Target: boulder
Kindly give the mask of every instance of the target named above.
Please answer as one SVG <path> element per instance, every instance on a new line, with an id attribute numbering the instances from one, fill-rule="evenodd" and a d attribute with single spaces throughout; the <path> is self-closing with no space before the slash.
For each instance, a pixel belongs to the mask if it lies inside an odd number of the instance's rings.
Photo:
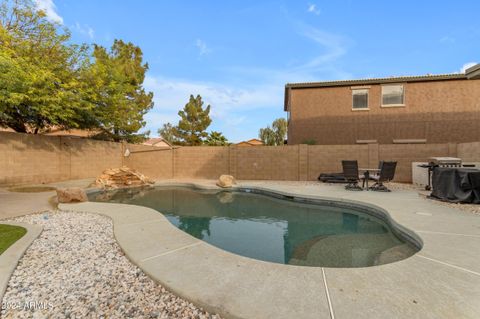
<path id="1" fill-rule="evenodd" d="M 154 183 L 154 181 L 142 174 L 133 169 L 124 166 L 119 168 L 111 168 L 103 171 L 101 175 L 97 177 L 96 182 L 92 185 L 104 189 L 114 189 L 123 187 L 148 185 Z"/>
<path id="2" fill-rule="evenodd" d="M 74 188 L 66 188 L 62 189 L 58 188 L 56 189 L 57 195 L 58 203 L 83 202 L 88 201 L 87 195 L 83 189 L 76 187 L 72 187 Z"/>
<path id="3" fill-rule="evenodd" d="M 218 186 L 224 188 L 229 188 L 233 186 L 236 182 L 234 177 L 230 175 L 221 175 L 218 180 L 216 184 Z"/>

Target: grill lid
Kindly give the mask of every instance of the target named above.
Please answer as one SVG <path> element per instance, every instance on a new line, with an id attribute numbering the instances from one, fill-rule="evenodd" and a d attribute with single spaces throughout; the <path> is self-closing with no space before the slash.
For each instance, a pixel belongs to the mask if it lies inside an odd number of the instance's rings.
<path id="1" fill-rule="evenodd" d="M 430 163 L 432 163 L 436 165 L 461 165 L 462 161 L 460 158 L 448 157 L 429 157 Z"/>

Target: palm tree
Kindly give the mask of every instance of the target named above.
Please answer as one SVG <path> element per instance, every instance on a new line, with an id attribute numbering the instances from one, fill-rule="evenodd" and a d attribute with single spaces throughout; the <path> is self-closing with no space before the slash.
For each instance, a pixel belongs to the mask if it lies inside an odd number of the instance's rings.
<path id="1" fill-rule="evenodd" d="M 221 132 L 213 131 L 206 137 L 205 144 L 209 145 L 210 146 L 225 146 L 229 145 L 229 143 L 227 139 Z"/>

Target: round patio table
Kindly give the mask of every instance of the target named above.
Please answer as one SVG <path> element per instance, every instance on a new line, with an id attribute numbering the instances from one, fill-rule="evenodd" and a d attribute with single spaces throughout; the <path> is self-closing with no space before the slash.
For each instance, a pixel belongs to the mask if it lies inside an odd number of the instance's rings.
<path id="1" fill-rule="evenodd" d="M 362 187 L 364 187 L 365 189 L 365 185 L 366 183 L 366 189 L 368 192 L 368 181 L 371 173 L 380 172 L 380 169 L 378 168 L 359 168 L 359 171 L 363 171 L 364 179 L 364 183 L 363 181 Z"/>

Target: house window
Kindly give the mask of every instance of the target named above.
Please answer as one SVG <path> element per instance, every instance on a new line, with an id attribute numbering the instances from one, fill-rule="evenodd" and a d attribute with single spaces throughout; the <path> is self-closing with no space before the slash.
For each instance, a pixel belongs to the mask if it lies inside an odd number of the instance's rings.
<path id="1" fill-rule="evenodd" d="M 368 109 L 368 89 L 353 89 L 352 92 L 352 109 Z"/>
<path id="2" fill-rule="evenodd" d="M 404 86 L 402 85 L 386 85 L 382 86 L 382 106 L 404 106 Z"/>

